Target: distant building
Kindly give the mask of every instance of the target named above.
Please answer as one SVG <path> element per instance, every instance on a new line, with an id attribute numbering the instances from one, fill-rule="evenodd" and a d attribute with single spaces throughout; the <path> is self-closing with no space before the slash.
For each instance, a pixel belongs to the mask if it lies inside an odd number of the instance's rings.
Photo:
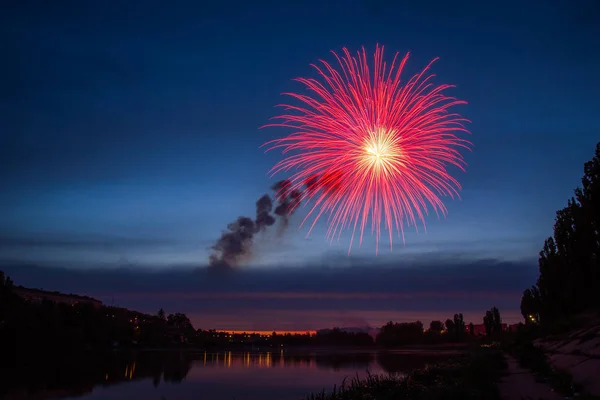
<path id="1" fill-rule="evenodd" d="M 11 290 L 16 294 L 29 301 L 40 303 L 45 300 L 61 304 L 67 304 L 73 306 L 77 304 L 87 304 L 91 305 L 95 308 L 99 308 L 103 306 L 102 302 L 96 299 L 90 297 L 71 294 L 65 294 L 58 292 L 53 292 L 37 289 L 27 288 L 20 286 L 16 286 Z"/>

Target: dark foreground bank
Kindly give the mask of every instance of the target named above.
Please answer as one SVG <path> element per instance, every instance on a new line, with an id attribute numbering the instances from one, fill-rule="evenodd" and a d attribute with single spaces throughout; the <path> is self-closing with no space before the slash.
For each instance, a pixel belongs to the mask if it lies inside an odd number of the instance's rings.
<path id="1" fill-rule="evenodd" d="M 309 395 L 306 400 L 364 400 L 368 399 L 381 400 L 408 398 L 416 400 L 421 399 L 499 399 L 498 383 L 501 376 L 506 367 L 506 362 L 501 350 L 486 348 L 477 348 L 443 363 L 433 364 L 404 376 L 394 375 L 370 375 L 364 379 L 354 378 L 344 382 L 339 386 L 334 387 L 332 391 Z"/>

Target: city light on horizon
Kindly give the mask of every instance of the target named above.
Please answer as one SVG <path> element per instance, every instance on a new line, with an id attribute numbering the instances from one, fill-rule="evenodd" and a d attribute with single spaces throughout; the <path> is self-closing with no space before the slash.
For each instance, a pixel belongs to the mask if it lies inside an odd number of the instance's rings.
<path id="1" fill-rule="evenodd" d="M 283 335 L 287 334 L 296 335 L 304 335 L 308 334 L 312 336 L 316 334 L 316 330 L 292 330 L 288 331 L 284 330 L 234 330 L 218 329 L 214 331 L 219 333 L 223 333 L 235 335 L 242 334 L 253 335 L 257 334 L 263 336 L 269 336 L 274 333 L 278 335 Z"/>

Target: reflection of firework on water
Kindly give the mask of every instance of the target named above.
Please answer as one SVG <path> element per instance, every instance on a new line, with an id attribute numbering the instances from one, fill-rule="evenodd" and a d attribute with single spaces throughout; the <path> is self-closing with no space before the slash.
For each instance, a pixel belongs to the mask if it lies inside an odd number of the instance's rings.
<path id="1" fill-rule="evenodd" d="M 275 117 L 279 122 L 267 125 L 293 128 L 294 132 L 285 137 L 267 143 L 269 150 L 281 148 L 286 157 L 271 170 L 271 174 L 293 171 L 286 191 L 300 191 L 306 186 L 300 199 L 313 202 L 303 223 L 313 216 L 313 221 L 308 235 L 324 212 L 329 214 L 328 238 L 332 240 L 345 229 L 352 229 L 349 252 L 358 227 L 360 244 L 370 215 L 370 232 L 375 233 L 378 250 L 381 228 L 388 229 L 391 249 L 394 229 L 404 238 L 404 224 L 417 226 L 417 219 L 423 223 L 430 204 L 437 214 L 446 214 L 446 209 L 439 196 L 457 196 L 461 184 L 447 172 L 447 165 L 453 165 L 463 170 L 465 165 L 458 148 L 469 148 L 469 142 L 456 136 L 459 131 L 468 133 L 463 124 L 469 121 L 447 110 L 452 106 L 467 103 L 442 94 L 452 85 L 435 85 L 430 82 L 433 75 L 426 75 L 431 63 L 421 72 L 404 83 L 399 80 L 409 54 L 400 60 L 397 53 L 390 65 L 383 61 L 383 47 L 377 46 L 371 70 L 364 49 L 354 57 L 344 48 L 342 57 L 333 52 L 340 65 L 338 71 L 325 61 L 313 66 L 323 80 L 296 78 L 308 88 L 312 95 L 285 93 L 305 104 L 300 106 L 281 105 L 291 112 Z M 296 201 L 291 207 L 297 206 L 301 201 Z"/>

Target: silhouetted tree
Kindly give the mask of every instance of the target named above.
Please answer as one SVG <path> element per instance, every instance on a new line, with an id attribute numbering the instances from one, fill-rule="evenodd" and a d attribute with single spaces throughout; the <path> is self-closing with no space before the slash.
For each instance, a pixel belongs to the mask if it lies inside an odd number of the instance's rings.
<path id="1" fill-rule="evenodd" d="M 157 314 L 158 318 L 164 321 L 166 321 L 165 310 L 164 312 L 163 308 L 160 308 Z"/>
<path id="2" fill-rule="evenodd" d="M 526 289 L 523 294 L 521 301 L 520 307 L 521 313 L 524 319 L 526 324 L 533 323 L 539 321 L 540 315 L 541 304 L 539 291 L 537 287 L 533 285 L 531 289 Z"/>
<path id="3" fill-rule="evenodd" d="M 525 291 L 521 303 L 521 310 L 527 322 L 531 322 L 529 316 L 539 317 L 540 322 L 549 323 L 589 309 L 600 309 L 600 296 L 595 295 L 600 289 L 600 144 L 598 142 L 593 159 L 585 163 L 581 186 L 574 191 L 575 196 L 568 200 L 567 206 L 556 213 L 553 236 L 545 240 L 539 259 L 539 276 L 536 287 L 537 293 L 533 290 Z"/>
<path id="4" fill-rule="evenodd" d="M 494 328 L 494 317 L 492 311 L 488 310 L 485 315 L 483 319 L 483 323 L 485 327 L 486 332 L 486 336 L 490 337 L 492 333 Z"/>
<path id="5" fill-rule="evenodd" d="M 497 307 L 493 306 L 490 310 L 486 311 L 483 321 L 486 331 L 486 336 L 490 336 L 493 334 L 502 334 L 502 323 L 500 313 Z"/>
<path id="6" fill-rule="evenodd" d="M 454 338 L 456 334 L 455 331 L 455 325 L 454 320 L 450 319 L 447 319 L 445 323 L 447 335 L 450 337 Z"/>
<path id="7" fill-rule="evenodd" d="M 471 322 L 469 325 L 469 333 L 471 336 L 475 336 L 475 331 L 474 324 Z"/>
<path id="8" fill-rule="evenodd" d="M 187 316 L 183 313 L 176 313 L 167 315 L 167 325 L 177 331 L 171 333 L 176 333 L 175 339 L 178 341 L 182 341 L 189 340 L 195 337 L 195 330 L 191 322 Z"/>
<path id="9" fill-rule="evenodd" d="M 495 307 L 492 307 L 491 311 L 493 318 L 493 331 L 499 335 L 502 331 L 502 323 L 500 313 L 497 307 L 493 306 Z"/>
<path id="10" fill-rule="evenodd" d="M 0 287 L 2 287 L 6 290 L 8 291 L 9 290 L 14 286 L 14 284 L 12 280 L 9 276 L 5 276 L 4 272 L 2 271 L 0 271 Z"/>
<path id="11" fill-rule="evenodd" d="M 421 321 L 417 321 L 409 323 L 394 323 L 390 321 L 382 327 L 376 339 L 376 342 L 385 346 L 393 346 L 418 343 L 423 337 L 423 325 Z"/>
<path id="12" fill-rule="evenodd" d="M 457 340 L 461 339 L 464 336 L 465 326 L 462 313 L 460 313 L 454 315 L 454 330 L 455 336 Z"/>
<path id="13" fill-rule="evenodd" d="M 351 346 L 368 346 L 374 343 L 373 338 L 368 333 L 362 332 L 347 332 L 343 331 L 338 328 L 335 328 L 326 332 L 320 332 L 314 336 L 312 342 L 318 345 L 326 345 L 330 346 L 334 345 Z M 295 335 L 287 334 L 285 337 L 285 344 L 288 345 L 298 344 L 303 345 L 311 342 L 311 338 L 309 334 L 303 335 Z"/>
<path id="14" fill-rule="evenodd" d="M 435 321 L 431 321 L 430 324 L 429 331 L 433 333 L 440 334 L 444 328 L 444 324 L 441 321 L 437 320 L 433 320 Z"/>
<path id="15" fill-rule="evenodd" d="M 186 314 L 182 313 L 175 313 L 173 314 L 169 314 L 167 318 L 167 325 L 175 327 L 183 331 L 194 331 L 193 326 Z"/>

